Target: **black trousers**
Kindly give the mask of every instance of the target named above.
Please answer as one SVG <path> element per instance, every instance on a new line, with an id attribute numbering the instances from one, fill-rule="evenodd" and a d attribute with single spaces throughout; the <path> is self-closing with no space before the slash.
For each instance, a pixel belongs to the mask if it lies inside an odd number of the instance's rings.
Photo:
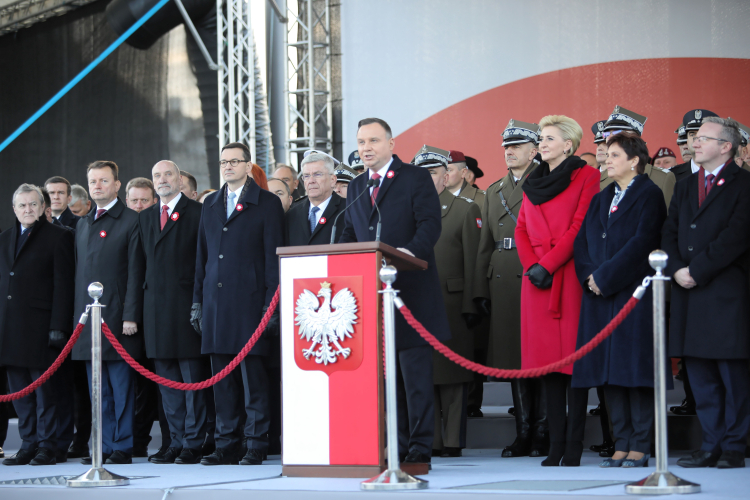
<path id="1" fill-rule="evenodd" d="M 603 439 L 604 442 L 613 441 L 610 425 L 610 421 L 608 403 L 606 399 L 604 387 L 597 387 L 596 390 L 600 405 L 600 423 Z"/>
<path id="2" fill-rule="evenodd" d="M 18 427 L 22 443 L 21 450 L 27 450 L 41 447 L 57 451 L 57 398 L 54 384 L 49 381 L 27 396 L 13 401 L 13 405 L 18 416 Z M 45 369 L 14 367 L 6 367 L 9 392 L 15 392 L 20 391 L 37 379 L 44 373 Z"/>
<path id="3" fill-rule="evenodd" d="M 74 418 L 75 433 L 73 441 L 77 448 L 88 448 L 88 444 L 91 434 L 92 412 L 89 385 L 86 367 L 86 362 L 82 360 L 70 360 L 72 366 L 73 382 Z"/>
<path id="4" fill-rule="evenodd" d="M 240 370 L 235 369 L 213 387 L 216 413 L 216 422 L 215 441 L 218 448 L 228 448 L 237 450 L 241 446 L 243 437 L 247 438 L 247 448 L 266 451 L 268 444 L 268 434 L 270 418 L 269 405 L 269 382 L 263 356 L 248 355 L 239 366 Z M 223 354 L 211 354 L 211 368 L 214 376 L 230 363 L 235 356 Z M 243 433 L 241 416 L 243 410 L 246 416 Z"/>
<path id="5" fill-rule="evenodd" d="M 702 450 L 711 452 L 726 451 L 744 452 L 747 445 L 746 439 L 750 430 L 750 378 L 748 374 L 748 359 L 717 360 L 689 357 L 686 365 L 689 372 L 696 403 L 696 410 L 703 432 Z"/>
<path id="6" fill-rule="evenodd" d="M 74 423 L 75 407 L 73 361 L 68 357 L 48 382 L 54 384 L 57 400 L 57 451 L 63 453 L 67 452 L 74 438 Z"/>
<path id="7" fill-rule="evenodd" d="M 418 451 L 429 456 L 432 451 L 435 421 L 433 373 L 432 360 L 432 348 L 428 345 L 397 351 L 398 364 L 397 368 L 398 428 L 399 454 L 405 455 L 414 450 Z"/>
<path id="8" fill-rule="evenodd" d="M 651 453 L 652 431 L 654 423 L 654 389 L 649 387 L 625 387 L 607 384 L 604 388 L 607 403 L 611 411 L 611 417 L 615 442 L 615 450 L 625 452 L 634 451 L 646 454 Z"/>
<path id="9" fill-rule="evenodd" d="M 585 426 L 586 407 L 588 396 L 588 389 L 571 387 L 571 375 L 556 373 L 551 373 L 541 378 L 546 388 L 550 443 L 579 443 L 583 441 Z M 566 415 L 566 398 L 567 402 L 567 418 Z"/>
<path id="10" fill-rule="evenodd" d="M 195 391 L 185 391 L 159 386 L 161 392 L 162 406 L 170 430 L 170 447 L 177 448 L 188 448 L 200 450 L 205 440 L 207 413 L 206 394 L 210 389 Z M 209 378 L 211 374 L 210 360 L 206 358 L 191 358 L 187 359 L 154 359 L 155 370 L 158 375 L 179 382 L 191 383 L 200 382 Z"/>
<path id="11" fill-rule="evenodd" d="M 9 413 L 8 405 L 11 403 L 0 403 L 0 448 L 4 447 L 5 440 L 7 436 Z M 7 376 L 5 367 L 0 367 L 0 395 L 7 395 Z"/>
<path id="12" fill-rule="evenodd" d="M 163 404 L 158 384 L 135 372 L 135 417 L 133 427 L 133 446 L 135 450 L 147 448 L 152 438 L 151 433 L 154 421 L 159 421 L 160 429 L 162 436 L 162 441 L 159 448 L 169 447 L 171 440 L 170 436 L 171 432 L 165 415 L 163 411 Z M 155 371 L 153 360 L 147 359 L 142 362 L 143 366 L 151 371 Z"/>

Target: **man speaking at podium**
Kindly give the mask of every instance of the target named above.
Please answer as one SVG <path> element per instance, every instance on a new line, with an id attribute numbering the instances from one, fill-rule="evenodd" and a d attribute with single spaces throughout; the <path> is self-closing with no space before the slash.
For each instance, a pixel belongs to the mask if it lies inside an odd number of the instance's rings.
<path id="1" fill-rule="evenodd" d="M 395 144 L 389 125 L 383 120 L 376 118 L 366 118 L 359 122 L 357 135 L 358 153 L 368 171 L 351 181 L 347 197 L 348 203 L 357 200 L 346 210 L 344 231 L 339 243 L 375 241 L 379 222 L 382 226 L 380 241 L 427 262 L 427 271 L 399 272 L 395 287 L 416 318 L 439 340 L 448 340 L 450 334 L 438 277 L 433 249 L 441 234 L 441 212 L 439 199 L 436 190 L 425 188 L 431 184 L 430 174 L 425 170 L 403 162 L 392 152 Z M 430 463 L 434 432 L 434 407 L 432 361 L 432 349 L 398 312 L 395 316 L 398 384 L 398 421 L 399 453 L 401 461 L 408 463 Z M 369 180 L 376 180 L 375 185 L 368 186 Z M 357 198 L 365 189 L 370 191 Z"/>

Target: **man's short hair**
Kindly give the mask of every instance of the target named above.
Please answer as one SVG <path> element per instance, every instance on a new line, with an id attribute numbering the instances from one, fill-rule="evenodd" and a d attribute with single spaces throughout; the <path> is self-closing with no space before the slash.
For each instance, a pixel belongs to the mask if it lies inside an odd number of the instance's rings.
<path id="1" fill-rule="evenodd" d="M 112 161 L 94 161 L 88 165 L 87 170 L 87 176 L 90 171 L 95 169 L 110 168 L 113 174 L 114 180 L 118 182 L 119 174 L 119 169 L 116 163 Z"/>
<path id="2" fill-rule="evenodd" d="M 277 164 L 272 175 L 276 173 L 279 170 L 283 168 L 289 169 L 292 175 L 294 181 L 297 181 L 298 177 L 298 173 L 294 168 L 290 166 L 285 164 L 277 163 Z"/>
<path id="3" fill-rule="evenodd" d="M 66 184 L 67 188 L 67 195 L 70 196 L 71 194 L 71 185 L 69 181 L 63 177 L 59 176 L 53 176 L 45 181 L 44 185 L 45 189 L 48 184 L 53 184 L 62 183 Z"/>
<path id="4" fill-rule="evenodd" d="M 291 190 L 288 184 L 284 180 L 276 178 L 272 178 L 268 179 L 268 182 L 275 181 L 280 182 L 283 184 L 288 196 L 291 196 Z"/>
<path id="5" fill-rule="evenodd" d="M 152 197 L 155 199 L 157 195 L 152 181 L 146 178 L 142 177 L 137 177 L 130 180 L 127 184 L 125 192 L 128 198 L 130 189 L 134 187 L 139 188 L 146 188 L 150 189 L 152 193 Z"/>
<path id="6" fill-rule="evenodd" d="M 188 183 L 192 191 L 197 192 L 197 181 L 195 177 L 190 173 L 186 171 L 182 170 L 180 170 L 180 175 L 185 177 L 188 179 Z"/>
<path id="7" fill-rule="evenodd" d="M 326 169 L 329 174 L 333 175 L 335 171 L 335 165 L 333 159 L 328 155 L 320 153 L 312 153 L 303 159 L 300 165 L 300 170 L 307 164 L 315 162 L 323 162 Z"/>
<path id="8" fill-rule="evenodd" d="M 45 199 L 41 189 L 37 186 L 32 184 L 24 183 L 19 186 L 14 193 L 12 199 L 12 204 L 15 208 L 15 199 L 19 194 L 31 192 L 36 192 L 38 195 L 40 203 L 44 203 Z"/>
<path id="9" fill-rule="evenodd" d="M 730 158 L 734 158 L 740 145 L 741 137 L 739 126 L 737 122 L 730 118 L 723 118 L 711 116 L 703 119 L 701 124 L 710 123 L 715 123 L 722 126 L 719 139 L 723 139 L 731 144 L 732 148 L 730 152 Z"/>
<path id="10" fill-rule="evenodd" d="M 79 201 L 83 201 L 84 203 L 88 202 L 89 198 L 88 197 L 88 193 L 84 187 L 77 184 L 73 184 L 70 191 L 72 197 L 71 204 L 75 204 Z"/>
<path id="11" fill-rule="evenodd" d="M 221 152 L 222 152 L 226 149 L 241 149 L 243 152 L 243 160 L 249 162 L 251 161 L 251 154 L 249 148 L 245 144 L 237 142 L 233 142 L 226 145 L 222 147 Z"/>
<path id="12" fill-rule="evenodd" d="M 385 129 L 387 138 L 390 139 L 392 138 L 392 132 L 390 127 L 387 122 L 379 118 L 366 118 L 359 121 L 358 125 L 358 129 L 365 125 L 376 123 L 380 125 Z"/>
<path id="13" fill-rule="evenodd" d="M 45 207 L 45 209 L 51 207 L 51 199 L 48 190 L 42 186 L 41 190 Z"/>

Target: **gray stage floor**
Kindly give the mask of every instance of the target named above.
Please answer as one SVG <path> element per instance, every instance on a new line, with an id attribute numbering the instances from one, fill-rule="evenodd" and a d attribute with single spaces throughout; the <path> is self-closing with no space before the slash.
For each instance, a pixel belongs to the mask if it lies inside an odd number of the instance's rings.
<path id="1" fill-rule="evenodd" d="M 479 495 L 501 495 L 505 498 L 548 499 L 563 495 L 595 499 L 625 497 L 624 483 L 640 479 L 653 471 L 653 467 L 638 469 L 601 469 L 597 465 L 601 459 L 593 453 L 585 451 L 581 468 L 541 468 L 540 459 L 528 458 L 502 459 L 499 450 L 468 450 L 463 458 L 434 459 L 432 472 L 423 478 L 429 481 L 429 489 L 421 492 L 395 493 L 360 492 L 358 479 L 285 478 L 280 476 L 281 468 L 278 457 L 261 466 L 249 467 L 243 466 L 153 465 L 140 458 L 133 465 L 107 466 L 110 471 L 134 478 L 130 486 L 119 488 L 75 489 L 58 486 L 33 485 L 23 486 L 6 484 L 0 486 L 2 500 L 39 498 L 60 499 L 87 499 L 92 498 L 154 500 L 202 498 L 220 499 L 261 498 L 270 500 L 292 498 L 303 500 L 338 500 L 353 497 L 388 495 L 391 499 L 407 495 L 441 494 L 447 499 L 475 498 Z M 725 470 L 711 469 L 683 469 L 675 466 L 670 470 L 681 477 L 701 484 L 703 492 L 689 498 L 706 498 L 747 499 L 750 485 L 750 469 Z M 89 468 L 75 461 L 48 467 L 0 467 L 0 482 L 49 476 L 77 475 Z M 671 466 L 677 460 L 675 456 L 670 459 Z"/>

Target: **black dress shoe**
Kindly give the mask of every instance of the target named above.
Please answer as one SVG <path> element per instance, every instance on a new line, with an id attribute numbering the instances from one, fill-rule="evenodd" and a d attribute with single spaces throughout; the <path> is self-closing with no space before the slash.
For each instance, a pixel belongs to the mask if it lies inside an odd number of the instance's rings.
<path id="1" fill-rule="evenodd" d="M 247 450 L 247 452 L 239 463 L 241 465 L 261 465 L 263 461 L 263 453 L 261 450 L 252 448 Z"/>
<path id="2" fill-rule="evenodd" d="M 216 449 L 216 447 L 214 442 L 207 442 L 202 445 L 201 452 L 202 456 L 206 456 L 212 454 Z"/>
<path id="3" fill-rule="evenodd" d="M 595 416 L 601 415 L 602 411 L 601 404 L 601 402 L 596 408 L 589 410 L 589 414 Z M 591 450 L 594 451 L 599 451 L 597 450 Z"/>
<path id="4" fill-rule="evenodd" d="M 200 462 L 203 465 L 211 466 L 216 465 L 237 465 L 239 462 L 237 454 L 234 450 L 229 450 L 225 448 L 217 448 L 214 452 L 208 456 L 204 456 Z"/>
<path id="5" fill-rule="evenodd" d="M 92 459 L 91 455 L 86 457 L 82 458 L 81 463 L 85 465 L 92 465 Z M 102 453 L 102 464 L 106 463 L 110 456 L 110 454 L 104 453 Z"/>
<path id="6" fill-rule="evenodd" d="M 689 455 L 682 457 L 677 461 L 677 465 L 687 468 L 715 467 L 720 457 L 720 452 L 714 452 L 716 453 L 700 450 L 696 450 Z"/>
<path id="7" fill-rule="evenodd" d="M 199 464 L 202 458 L 201 449 L 197 449 L 183 448 L 181 453 L 174 461 L 175 464 Z"/>
<path id="8" fill-rule="evenodd" d="M 583 450 L 583 443 L 579 441 L 574 441 L 572 442 L 566 442 L 565 450 L 561 465 L 569 467 L 579 467 Z"/>
<path id="9" fill-rule="evenodd" d="M 119 450 L 115 450 L 104 463 L 109 464 L 132 464 L 132 456 L 126 453 Z"/>
<path id="10" fill-rule="evenodd" d="M 134 446 L 133 451 L 131 456 L 133 457 L 142 458 L 148 457 L 148 451 L 147 447 L 135 447 Z"/>
<path id="11" fill-rule="evenodd" d="M 609 440 L 605 440 L 601 445 L 591 445 L 589 449 L 594 452 L 597 453 L 601 452 L 602 450 L 611 446 L 613 446 L 613 442 Z"/>
<path id="12" fill-rule="evenodd" d="M 532 446 L 528 456 L 533 457 L 544 457 L 548 455 L 549 451 L 549 445 L 545 443 L 536 443 L 532 442 Z"/>
<path id="13" fill-rule="evenodd" d="M 56 453 L 56 463 L 63 463 L 67 462 L 67 460 L 68 456 L 67 451 L 61 450 L 57 450 Z"/>
<path id="14" fill-rule="evenodd" d="M 511 415 L 515 415 L 515 407 L 509 407 L 507 413 Z"/>
<path id="15" fill-rule="evenodd" d="M 153 462 L 155 460 L 161 460 L 164 456 L 169 448 L 167 447 L 161 447 L 155 454 L 148 456 L 148 460 L 149 462 Z"/>
<path id="16" fill-rule="evenodd" d="M 717 463 L 717 468 L 721 469 L 734 468 L 744 468 L 745 466 L 744 453 L 739 451 L 724 451 L 721 455 Z"/>
<path id="17" fill-rule="evenodd" d="M 468 418 L 483 418 L 483 412 L 479 409 L 472 409 L 467 411 Z"/>
<path id="18" fill-rule="evenodd" d="M 27 465 L 35 458 L 37 450 L 35 447 L 30 449 L 24 449 L 20 450 L 14 455 L 2 461 L 3 465 L 11 466 L 22 465 Z"/>
<path id="19" fill-rule="evenodd" d="M 160 457 L 154 456 L 150 461 L 151 463 L 158 464 L 173 464 L 177 458 L 181 455 L 182 449 L 180 448 L 169 447 Z"/>
<path id="20" fill-rule="evenodd" d="M 72 459 L 75 458 L 81 458 L 88 457 L 90 454 L 89 450 L 88 445 L 84 445 L 80 446 L 73 442 L 68 450 L 67 456 Z"/>
<path id="21" fill-rule="evenodd" d="M 451 457 L 453 458 L 458 457 L 462 457 L 462 449 L 460 448 L 449 447 L 445 447 L 441 456 L 444 457 Z"/>
<path id="22" fill-rule="evenodd" d="M 523 438 L 518 436 L 511 445 L 504 448 L 501 456 L 506 458 L 528 456 L 530 452 L 531 448 L 531 438 L 529 437 Z"/>
<path id="23" fill-rule="evenodd" d="M 696 409 L 694 405 L 688 403 L 687 399 L 685 399 L 680 406 L 676 406 L 670 407 L 670 411 L 676 415 L 683 416 L 687 416 L 696 415 Z"/>
<path id="24" fill-rule="evenodd" d="M 431 457 L 441 457 L 443 454 L 444 450 L 442 449 L 432 449 Z"/>
<path id="25" fill-rule="evenodd" d="M 615 452 L 615 445 L 616 444 L 612 443 L 608 446 L 603 448 L 598 453 L 600 457 L 608 458 L 613 456 Z"/>
<path id="26" fill-rule="evenodd" d="M 416 450 L 411 450 L 402 462 L 407 463 L 420 463 L 431 464 L 431 457 L 428 455 L 420 452 Z"/>
<path id="27" fill-rule="evenodd" d="M 33 459 L 28 463 L 33 466 L 42 465 L 54 465 L 57 463 L 56 458 L 56 454 L 52 449 L 40 447 L 37 452 Z"/>

